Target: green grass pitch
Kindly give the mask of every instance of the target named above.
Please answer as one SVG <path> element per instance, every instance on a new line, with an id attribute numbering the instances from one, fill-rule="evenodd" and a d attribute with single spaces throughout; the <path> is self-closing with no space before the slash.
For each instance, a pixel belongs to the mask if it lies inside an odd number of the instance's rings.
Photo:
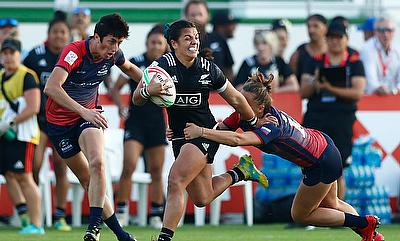
<path id="1" fill-rule="evenodd" d="M 230 241 L 234 240 L 243 241 L 265 241 L 269 240 L 278 241 L 360 241 L 361 239 L 350 230 L 343 228 L 334 229 L 322 228 L 317 228 L 313 230 L 297 229 L 285 229 L 285 224 L 275 224 L 273 225 L 256 225 L 252 227 L 248 227 L 243 225 L 224 225 L 216 227 L 211 226 L 195 227 L 192 225 L 185 225 L 177 230 L 173 240 L 176 241 Z M 60 232 L 53 229 L 46 229 L 46 234 L 42 236 L 23 236 L 17 234 L 17 229 L 1 227 L 0 230 L 0 241 L 82 241 L 84 228 L 75 228 L 70 232 Z M 151 241 L 151 236 L 155 236 L 159 233 L 154 229 L 131 226 L 126 229 L 135 235 L 139 241 Z M 396 241 L 400 240 L 400 224 L 394 225 L 384 225 L 379 229 L 384 235 L 386 241 Z M 114 241 L 116 239 L 108 228 L 103 228 L 100 239 L 102 241 Z"/>

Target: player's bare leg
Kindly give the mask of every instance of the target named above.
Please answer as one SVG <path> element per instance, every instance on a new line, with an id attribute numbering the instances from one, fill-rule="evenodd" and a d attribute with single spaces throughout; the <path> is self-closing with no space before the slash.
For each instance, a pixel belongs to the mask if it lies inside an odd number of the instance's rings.
<path id="1" fill-rule="evenodd" d="M 151 209 L 149 223 L 151 227 L 159 229 L 162 227 L 162 216 L 164 212 L 164 199 L 163 182 L 162 175 L 163 167 L 165 156 L 165 147 L 166 146 L 162 145 L 157 146 L 146 149 L 145 154 L 148 170 L 151 176 L 152 180 L 150 187 L 150 193 Z"/>
<path id="2" fill-rule="evenodd" d="M 65 160 L 65 161 L 68 166 L 77 177 L 84 189 L 88 191 L 90 180 L 90 176 L 88 175 L 89 171 L 89 165 L 87 160 L 85 156 L 81 152 L 70 158 Z M 116 218 L 111 203 L 106 195 L 105 197 L 103 209 L 102 218 L 104 221 L 117 236 L 119 240 L 127 240 L 131 241 L 134 240 L 129 234 L 123 231 Z"/>
<path id="3" fill-rule="evenodd" d="M 65 212 L 67 199 L 67 195 L 69 187 L 69 182 L 67 176 L 67 167 L 65 161 L 60 157 L 55 149 L 53 149 L 53 154 L 54 170 L 56 178 L 55 193 L 56 193 L 55 198 L 55 221 L 54 226 L 57 230 L 64 231 L 71 231 L 71 227 L 66 223 L 65 216 Z"/>
<path id="4" fill-rule="evenodd" d="M 143 145 L 139 142 L 135 140 L 129 140 L 124 142 L 124 153 L 123 168 L 120 179 L 119 184 L 119 190 L 117 196 L 117 215 L 118 219 L 123 226 L 128 225 L 128 220 L 126 220 L 126 212 L 128 212 L 128 204 L 130 199 L 132 184 L 132 175 L 136 168 L 137 162 L 143 150 Z"/>
<path id="5" fill-rule="evenodd" d="M 192 144 L 186 144 L 182 147 L 178 157 L 171 168 L 168 180 L 168 187 L 167 200 L 163 223 L 163 227 L 158 240 L 171 240 L 174 232 L 184 211 L 184 191 L 187 190 L 194 203 L 199 206 L 203 206 L 212 201 L 217 196 L 222 193 L 225 189 L 231 185 L 232 179 L 229 174 L 224 174 L 218 177 L 212 178 L 212 174 L 211 165 L 207 165 L 207 158 L 197 147 Z"/>
<path id="6" fill-rule="evenodd" d="M 47 134 L 42 131 L 40 131 L 40 135 L 39 144 L 36 146 L 35 151 L 33 165 L 32 171 L 34 180 L 35 181 L 38 186 L 39 184 L 39 175 L 43 160 L 44 156 L 44 153 L 47 146 L 48 138 Z"/>

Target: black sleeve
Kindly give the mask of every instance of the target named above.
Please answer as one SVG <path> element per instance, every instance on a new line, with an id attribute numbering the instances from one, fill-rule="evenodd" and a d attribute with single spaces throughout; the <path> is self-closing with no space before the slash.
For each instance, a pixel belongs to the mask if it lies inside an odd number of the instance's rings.
<path id="1" fill-rule="evenodd" d="M 247 80 L 250 74 L 250 69 L 246 61 L 247 60 L 244 60 L 233 83 L 233 84 L 235 87 L 241 84 L 244 84 Z"/>
<path id="2" fill-rule="evenodd" d="M 234 65 L 234 61 L 230 50 L 228 45 L 226 41 L 224 43 L 225 47 L 224 45 L 225 50 L 224 61 L 224 67 L 232 67 Z"/>
<path id="3" fill-rule="evenodd" d="M 25 76 L 24 79 L 24 83 L 23 90 L 25 91 L 30 89 L 39 88 L 39 80 L 38 82 L 37 77 L 28 72 Z"/>
<path id="4" fill-rule="evenodd" d="M 304 64 L 304 72 L 302 73 L 306 73 L 312 75 L 316 74 L 315 73 L 315 70 L 320 68 L 322 65 L 322 63 L 323 62 L 312 59 L 314 60 L 303 61 L 302 64 L 303 66 Z"/>
<path id="5" fill-rule="evenodd" d="M 278 67 L 279 73 L 280 76 L 281 74 L 284 78 L 285 79 L 289 77 L 289 76 L 293 74 L 293 72 L 289 65 L 282 59 L 282 58 L 278 57 L 276 59 Z"/>
<path id="6" fill-rule="evenodd" d="M 34 69 L 34 64 L 33 51 L 35 50 L 31 50 L 28 54 L 23 61 L 23 65 L 31 69 Z"/>
<path id="7" fill-rule="evenodd" d="M 119 66 L 123 64 L 124 64 L 125 60 L 125 57 L 121 49 L 119 49 L 115 55 L 115 65 Z"/>
<path id="8" fill-rule="evenodd" d="M 363 64 L 360 60 L 358 60 L 350 64 L 351 72 L 350 77 L 357 76 L 364 76 L 365 78 L 365 72 Z"/>
<path id="9" fill-rule="evenodd" d="M 227 81 L 227 79 L 220 68 L 214 63 L 212 62 L 210 62 L 212 67 L 211 67 L 210 71 L 211 70 L 213 84 L 213 88 L 214 90 L 218 90 L 224 87 Z"/>

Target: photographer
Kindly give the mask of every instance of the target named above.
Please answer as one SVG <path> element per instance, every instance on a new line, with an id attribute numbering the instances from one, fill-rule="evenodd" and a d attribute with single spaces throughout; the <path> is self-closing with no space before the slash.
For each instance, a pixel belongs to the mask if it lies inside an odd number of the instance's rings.
<path id="1" fill-rule="evenodd" d="M 341 153 L 342 161 L 344 167 L 348 167 L 347 159 L 351 155 L 352 147 L 353 124 L 356 119 L 355 113 L 357 108 L 356 103 L 362 96 L 366 83 L 364 69 L 357 52 L 351 54 L 347 51 L 348 47 L 348 36 L 346 28 L 343 24 L 335 22 L 329 25 L 326 37 L 327 39 L 327 53 L 315 57 L 315 64 L 307 66 L 306 72 L 302 75 L 300 91 L 302 97 L 308 99 L 307 111 L 304 116 L 304 126 L 316 129 L 322 131 L 330 136 Z M 338 181 L 338 197 L 343 199 L 345 191 L 343 175 Z"/>

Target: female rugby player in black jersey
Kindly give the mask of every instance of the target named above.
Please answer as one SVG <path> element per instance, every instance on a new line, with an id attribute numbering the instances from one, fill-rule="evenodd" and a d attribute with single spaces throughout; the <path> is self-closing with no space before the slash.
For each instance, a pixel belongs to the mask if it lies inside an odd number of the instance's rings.
<path id="1" fill-rule="evenodd" d="M 240 164 L 226 173 L 212 178 L 212 162 L 219 145 L 218 143 L 202 138 L 191 140 L 185 140 L 183 130 L 188 122 L 192 122 L 205 127 L 212 128 L 217 124 L 210 110 L 208 102 L 209 94 L 212 90 L 216 90 L 250 125 L 255 126 L 258 121 L 243 95 L 234 88 L 215 64 L 202 57 L 198 57 L 198 53 L 200 44 L 198 31 L 193 23 L 185 20 L 178 20 L 164 30 L 164 34 L 172 51 L 153 62 L 152 66 L 160 66 L 168 72 L 174 82 L 176 90 L 176 99 L 174 105 L 167 108 L 169 125 L 173 133 L 172 142 L 174 153 L 176 159 L 169 173 L 167 199 L 162 230 L 157 240 L 171 240 L 180 219 L 184 210 L 184 193 L 185 189 L 196 206 L 204 206 L 213 200 L 232 184 L 240 180 L 250 180 L 257 181 L 266 186 L 267 182 L 266 178 L 254 165 L 252 161 L 241 160 Z M 138 105 L 143 104 L 148 97 L 143 88 L 148 88 L 140 82 L 134 93 L 133 102 Z"/>

